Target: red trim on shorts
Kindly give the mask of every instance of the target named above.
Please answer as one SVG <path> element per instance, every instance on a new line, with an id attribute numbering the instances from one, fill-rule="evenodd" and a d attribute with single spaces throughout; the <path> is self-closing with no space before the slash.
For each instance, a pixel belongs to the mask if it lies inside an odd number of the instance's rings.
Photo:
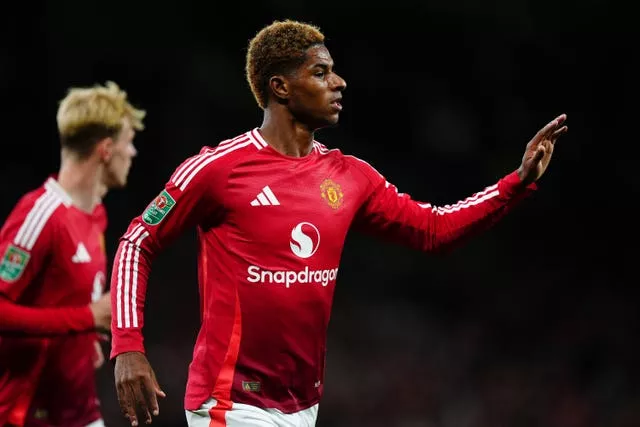
<path id="1" fill-rule="evenodd" d="M 217 401 L 216 405 L 209 410 L 209 414 L 211 419 L 209 427 L 227 427 L 225 415 L 230 410 L 232 405 L 229 399 L 225 401 Z"/>
<path id="2" fill-rule="evenodd" d="M 217 401 L 216 405 L 209 410 L 211 421 L 208 427 L 226 427 L 225 413 L 232 408 L 231 395 L 231 391 L 235 374 L 235 368 L 239 352 L 242 331 L 241 324 L 241 315 L 238 291 L 236 289 L 236 298 L 234 322 L 231 335 L 229 342 L 229 347 L 212 393 L 212 397 Z"/>

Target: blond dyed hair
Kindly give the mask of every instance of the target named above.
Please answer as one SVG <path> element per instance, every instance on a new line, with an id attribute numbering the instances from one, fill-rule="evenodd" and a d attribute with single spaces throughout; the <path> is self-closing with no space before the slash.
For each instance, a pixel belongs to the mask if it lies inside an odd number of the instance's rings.
<path id="1" fill-rule="evenodd" d="M 276 21 L 260 30 L 254 38 L 250 40 L 246 57 L 246 77 L 252 92 L 260 108 L 265 109 L 268 103 L 268 87 L 270 78 L 274 75 L 288 73 L 304 63 L 306 56 L 306 52 L 310 47 L 324 43 L 325 37 L 318 27 L 306 23 L 290 20 Z"/>
<path id="2" fill-rule="evenodd" d="M 57 124 L 62 148 L 68 149 L 75 152 L 81 157 L 86 157 L 91 154 L 96 143 L 105 138 L 116 138 L 122 130 L 124 119 L 128 119 L 133 129 L 139 131 L 144 129 L 143 119 L 146 115 L 146 111 L 135 108 L 127 99 L 127 93 L 112 81 L 107 81 L 105 86 L 97 85 L 90 87 L 74 87 L 69 89 L 67 95 L 61 100 L 57 114 Z"/>

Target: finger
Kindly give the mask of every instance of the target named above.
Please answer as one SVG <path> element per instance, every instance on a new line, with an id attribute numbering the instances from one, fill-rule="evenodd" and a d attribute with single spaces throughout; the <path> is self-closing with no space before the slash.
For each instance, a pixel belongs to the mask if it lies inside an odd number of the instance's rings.
<path id="1" fill-rule="evenodd" d="M 135 408 L 134 398 L 128 387 L 119 383 L 117 386 L 117 395 L 120 408 L 122 413 L 124 417 L 128 419 L 132 426 L 136 426 L 138 425 Z"/>
<path id="2" fill-rule="evenodd" d="M 145 397 L 143 381 L 136 381 L 130 386 L 136 402 L 140 410 L 140 413 L 144 414 L 146 424 L 152 422 L 151 417 L 149 411 L 149 407 L 147 401 Z"/>
<path id="3" fill-rule="evenodd" d="M 146 401 L 147 402 L 152 414 L 156 417 L 159 413 L 159 407 L 157 398 L 156 393 L 157 388 L 152 378 L 146 378 L 142 386 L 142 390 L 144 394 Z"/>
<path id="4" fill-rule="evenodd" d="M 555 121 L 557 122 L 557 126 L 560 126 L 566 121 L 567 115 L 563 113 L 557 117 L 556 117 Z"/>
<path id="5" fill-rule="evenodd" d="M 551 122 L 552 124 L 543 135 L 542 140 L 550 139 L 553 134 L 558 128 L 559 125 L 557 119 L 555 119 Z"/>
<path id="6" fill-rule="evenodd" d="M 166 397 L 166 393 L 162 390 L 158 382 L 154 371 L 152 371 L 152 378 L 154 386 L 154 390 L 157 396 L 164 398 Z"/>
<path id="7" fill-rule="evenodd" d="M 568 131 L 568 127 L 566 126 L 564 126 L 559 129 L 558 129 L 554 132 L 553 133 L 550 138 L 549 138 L 552 143 L 555 143 L 557 139 Z"/>
<path id="8" fill-rule="evenodd" d="M 548 137 L 557 127 L 557 124 L 556 119 L 554 119 L 537 132 L 536 136 L 533 140 L 537 142 Z"/>
<path id="9" fill-rule="evenodd" d="M 99 340 L 103 342 L 108 342 L 110 341 L 110 337 L 109 334 L 99 332 L 97 335 Z"/>
<path id="10" fill-rule="evenodd" d="M 548 139 L 552 137 L 553 133 L 565 122 L 566 118 L 566 114 L 562 114 L 558 116 L 553 120 L 544 128 L 542 129 L 547 129 L 542 134 L 544 139 Z"/>
<path id="11" fill-rule="evenodd" d="M 547 124 L 548 127 L 557 127 L 561 125 L 566 119 L 566 114 L 560 114 L 560 115 L 556 117 Z"/>

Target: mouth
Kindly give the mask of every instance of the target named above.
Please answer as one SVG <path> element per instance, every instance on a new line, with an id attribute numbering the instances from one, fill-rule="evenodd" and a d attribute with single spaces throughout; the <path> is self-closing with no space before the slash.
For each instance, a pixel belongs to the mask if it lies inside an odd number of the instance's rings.
<path id="1" fill-rule="evenodd" d="M 331 106 L 338 111 L 340 111 L 342 110 L 342 106 L 341 102 L 342 98 L 338 98 L 331 102 Z"/>

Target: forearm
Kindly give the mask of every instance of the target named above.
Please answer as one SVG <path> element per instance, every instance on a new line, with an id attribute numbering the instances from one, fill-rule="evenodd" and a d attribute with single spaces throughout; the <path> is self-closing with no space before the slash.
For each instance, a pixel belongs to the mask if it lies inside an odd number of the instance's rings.
<path id="1" fill-rule="evenodd" d="M 525 187 L 515 171 L 502 179 L 498 183 L 455 205 L 442 207 L 433 207 L 431 212 L 435 214 L 432 229 L 431 242 L 425 246 L 438 250 L 447 250 L 458 246 L 472 237 L 490 228 L 506 215 L 525 198 L 533 192 L 536 188 L 535 184 L 531 184 Z"/>
<path id="2" fill-rule="evenodd" d="M 132 224 L 129 232 L 122 238 L 114 260 L 111 288 L 112 308 L 112 347 L 111 354 L 112 358 L 123 352 L 134 351 L 144 352 L 142 329 L 144 322 L 144 306 L 146 294 L 147 281 L 151 266 L 151 259 L 148 253 L 151 249 L 150 241 L 146 239 L 148 235 L 141 225 Z"/>
<path id="3" fill-rule="evenodd" d="M 48 308 L 30 307 L 17 304 L 3 297 L 0 297 L 0 333 L 10 333 L 14 335 L 40 336 L 45 335 L 60 335 L 72 333 L 94 331 L 94 326 L 93 316 L 88 306 L 80 307 L 62 307 Z"/>
<path id="4" fill-rule="evenodd" d="M 436 206 L 429 203 L 423 203 L 412 200 L 409 195 L 400 193 L 390 184 L 381 184 L 355 225 L 361 230 L 418 250 L 429 252 L 436 252 L 451 249 L 470 237 L 488 228 L 505 215 L 521 200 L 534 190 L 535 185 L 525 187 L 515 172 L 508 175 L 495 184 L 453 205 Z"/>

